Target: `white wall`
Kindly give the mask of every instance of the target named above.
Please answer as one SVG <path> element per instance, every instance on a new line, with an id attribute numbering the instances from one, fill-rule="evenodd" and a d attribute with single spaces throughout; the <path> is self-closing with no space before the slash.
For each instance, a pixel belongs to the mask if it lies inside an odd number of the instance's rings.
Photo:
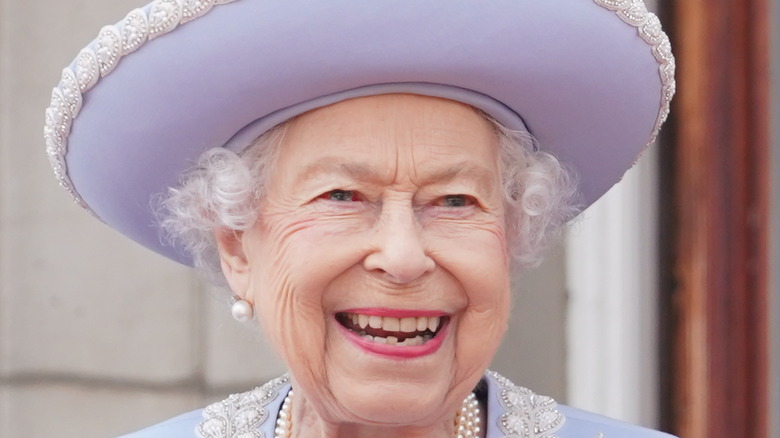
<path id="1" fill-rule="evenodd" d="M 569 234 L 567 266 L 569 300 L 568 313 L 568 398 L 572 405 L 636 424 L 652 427 L 658 427 L 658 348 L 657 305 L 658 285 L 657 250 L 657 151 L 652 147 L 625 176 L 622 181 L 586 211 Z"/>

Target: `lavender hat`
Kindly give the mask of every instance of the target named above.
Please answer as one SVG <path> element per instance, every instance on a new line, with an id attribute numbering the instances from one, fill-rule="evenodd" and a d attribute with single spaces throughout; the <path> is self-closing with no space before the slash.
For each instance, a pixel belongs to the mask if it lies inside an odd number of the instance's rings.
<path id="1" fill-rule="evenodd" d="M 60 83 L 53 90 L 51 106 L 46 110 L 45 135 L 47 153 L 59 181 L 77 203 L 120 232 L 167 257 L 189 264 L 189 257 L 160 238 L 153 214 L 152 199 L 177 183 L 181 174 L 206 149 L 222 146 L 239 151 L 265 130 L 302 112 L 353 97 L 401 92 L 449 98 L 480 108 L 510 128 L 530 131 L 544 149 L 578 171 L 584 203 L 592 203 L 621 178 L 647 144 L 653 141 L 667 115 L 674 88 L 674 62 L 669 43 L 657 19 L 640 0 L 158 0 L 131 12 L 117 25 L 106 26 L 63 72 Z"/>

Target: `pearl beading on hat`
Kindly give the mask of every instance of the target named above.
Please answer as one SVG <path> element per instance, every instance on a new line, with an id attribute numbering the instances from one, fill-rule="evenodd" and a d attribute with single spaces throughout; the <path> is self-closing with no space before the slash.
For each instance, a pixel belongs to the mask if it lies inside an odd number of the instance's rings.
<path id="1" fill-rule="evenodd" d="M 52 91 L 51 102 L 45 113 L 44 137 L 47 155 L 59 183 L 79 206 L 94 214 L 75 189 L 68 175 L 65 158 L 67 151 L 67 143 L 73 120 L 77 117 L 83 102 L 83 95 L 97 84 L 100 79 L 113 71 L 123 57 L 137 50 L 145 43 L 171 31 L 179 26 L 204 15 L 217 5 L 230 3 L 236 0 L 156 0 L 144 9 L 135 9 L 117 24 L 103 27 L 91 45 L 81 50 L 72 64 L 63 70 L 59 84 Z"/>
<path id="2" fill-rule="evenodd" d="M 675 59 L 672 53 L 670 41 L 666 34 L 662 29 L 661 23 L 657 16 L 648 10 L 643 0 L 594 0 L 596 4 L 616 13 L 621 20 L 637 28 L 640 37 L 651 46 L 652 53 L 659 63 L 659 72 L 662 83 L 661 103 L 659 113 L 648 145 L 656 139 L 661 127 L 668 117 L 670 109 L 670 104 L 676 90 L 675 73 L 676 66 Z"/>

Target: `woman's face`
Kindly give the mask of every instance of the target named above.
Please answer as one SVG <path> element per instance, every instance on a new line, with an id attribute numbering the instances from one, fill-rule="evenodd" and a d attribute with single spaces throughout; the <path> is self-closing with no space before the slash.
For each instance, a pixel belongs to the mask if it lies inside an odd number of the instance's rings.
<path id="1" fill-rule="evenodd" d="M 446 100 L 410 95 L 386 95 L 354 99 L 305 113 L 290 124 L 265 191 L 258 222 L 245 233 L 220 232 L 219 238 L 225 272 L 233 291 L 252 302 L 270 340 L 291 370 L 297 397 L 303 397 L 328 421 L 380 424 L 423 424 L 444 418 L 449 419 L 489 364 L 506 328 L 509 308 L 508 262 L 496 138 L 489 123 L 468 106 Z"/>

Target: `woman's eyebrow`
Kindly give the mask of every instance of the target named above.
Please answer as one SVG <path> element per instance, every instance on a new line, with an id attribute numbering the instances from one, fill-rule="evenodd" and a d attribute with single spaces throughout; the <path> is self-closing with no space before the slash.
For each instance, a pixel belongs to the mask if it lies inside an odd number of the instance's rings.
<path id="1" fill-rule="evenodd" d="M 477 185 L 480 190 L 489 191 L 494 187 L 495 179 L 494 173 L 485 167 L 469 162 L 461 162 L 426 174 L 420 175 L 420 183 L 424 185 L 436 183 L 449 182 L 457 178 L 461 178 L 476 181 Z"/>
<path id="2" fill-rule="evenodd" d="M 470 179 L 476 182 L 478 189 L 489 192 L 495 185 L 495 175 L 488 168 L 469 162 L 460 162 L 446 167 L 415 175 L 419 185 L 427 185 L 437 183 L 446 183 L 458 178 Z M 365 163 L 353 162 L 344 162 L 342 158 L 328 157 L 306 165 L 298 174 L 296 179 L 297 183 L 324 175 L 332 174 L 345 175 L 352 179 L 360 181 L 372 181 L 377 179 L 381 176 L 375 167 Z"/>

